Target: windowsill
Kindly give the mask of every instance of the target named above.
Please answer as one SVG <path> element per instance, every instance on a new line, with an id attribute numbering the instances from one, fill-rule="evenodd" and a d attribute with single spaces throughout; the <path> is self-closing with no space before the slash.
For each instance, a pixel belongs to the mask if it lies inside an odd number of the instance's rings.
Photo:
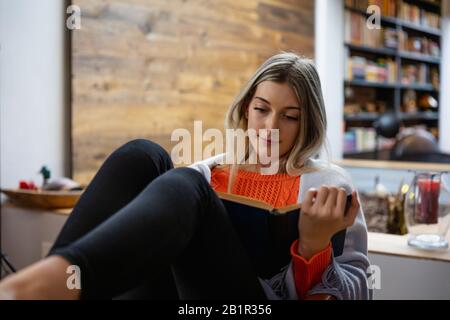
<path id="1" fill-rule="evenodd" d="M 436 163 L 412 162 L 391 161 L 377 160 L 370 160 L 348 159 L 343 159 L 335 162 L 336 164 L 343 167 L 358 167 L 367 168 L 382 169 L 405 170 L 418 170 L 441 171 L 450 171 L 450 164 Z"/>
<path id="2" fill-rule="evenodd" d="M 372 232 L 368 232 L 368 249 L 369 253 L 381 254 L 411 258 L 442 261 L 445 262 L 450 262 L 450 249 L 445 249 L 433 251 L 429 250 L 422 250 L 411 247 L 407 244 L 408 235 L 402 235 L 404 236 Z M 446 236 L 450 243 L 450 231 Z"/>

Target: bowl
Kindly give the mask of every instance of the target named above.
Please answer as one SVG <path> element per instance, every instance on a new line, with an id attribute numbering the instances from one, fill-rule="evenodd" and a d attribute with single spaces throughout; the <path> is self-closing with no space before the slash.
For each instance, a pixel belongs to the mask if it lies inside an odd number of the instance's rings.
<path id="1" fill-rule="evenodd" d="M 37 190 L 15 189 L 0 189 L 1 192 L 8 196 L 9 200 L 17 205 L 35 208 L 50 209 L 56 209 L 71 208 L 75 206 L 81 195 L 83 191 L 53 191 Z"/>

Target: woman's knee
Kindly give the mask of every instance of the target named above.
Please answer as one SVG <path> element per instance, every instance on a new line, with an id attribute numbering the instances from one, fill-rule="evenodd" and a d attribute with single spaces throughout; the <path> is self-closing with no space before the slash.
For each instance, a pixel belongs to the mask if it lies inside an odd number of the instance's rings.
<path id="1" fill-rule="evenodd" d="M 160 178 L 165 179 L 164 183 L 175 185 L 183 189 L 185 193 L 190 195 L 190 197 L 194 197 L 194 193 L 201 200 L 209 199 L 214 191 L 212 189 L 209 183 L 203 175 L 198 171 L 192 168 L 186 167 L 178 167 L 168 172 Z"/>
<path id="2" fill-rule="evenodd" d="M 130 156 L 135 159 L 137 158 L 142 159 L 145 163 L 149 161 L 153 163 L 157 169 L 161 169 L 163 174 L 163 172 L 173 168 L 173 164 L 170 156 L 167 151 L 158 144 L 150 140 L 144 139 L 135 139 L 126 143 L 117 149 L 115 153 L 122 154 Z"/>
<path id="3" fill-rule="evenodd" d="M 144 139 L 133 139 L 135 140 L 131 140 L 124 144 L 121 148 L 141 152 L 150 156 L 158 156 L 164 159 L 170 159 L 170 156 L 166 150 L 158 144 L 157 143 L 150 140 Z"/>

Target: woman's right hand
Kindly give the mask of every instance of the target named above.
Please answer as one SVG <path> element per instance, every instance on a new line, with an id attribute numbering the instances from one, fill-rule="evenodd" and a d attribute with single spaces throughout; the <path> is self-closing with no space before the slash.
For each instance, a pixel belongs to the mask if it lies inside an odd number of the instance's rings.
<path id="1" fill-rule="evenodd" d="M 299 230 L 299 241 L 298 250 L 299 254 L 307 259 L 311 258 L 315 254 L 325 249 L 329 244 L 334 234 L 352 225 L 358 213 L 360 206 L 355 190 L 352 193 L 352 202 L 347 214 L 345 214 L 346 200 L 347 198 L 345 189 L 335 187 L 321 186 L 318 190 L 313 188 L 309 189 L 306 194 L 302 203 L 301 213 L 298 226 Z"/>

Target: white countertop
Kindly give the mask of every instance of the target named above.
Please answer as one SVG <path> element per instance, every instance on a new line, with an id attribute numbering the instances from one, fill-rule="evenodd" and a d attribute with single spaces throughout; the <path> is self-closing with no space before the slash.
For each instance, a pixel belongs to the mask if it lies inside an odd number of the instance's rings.
<path id="1" fill-rule="evenodd" d="M 430 250 L 423 250 L 411 247 L 407 243 L 408 235 L 402 235 L 404 236 L 370 232 L 368 234 L 368 249 L 369 253 L 383 254 L 397 256 L 420 259 L 435 260 L 439 261 L 450 262 L 450 249 Z M 450 243 L 450 232 L 446 235 Z"/>

